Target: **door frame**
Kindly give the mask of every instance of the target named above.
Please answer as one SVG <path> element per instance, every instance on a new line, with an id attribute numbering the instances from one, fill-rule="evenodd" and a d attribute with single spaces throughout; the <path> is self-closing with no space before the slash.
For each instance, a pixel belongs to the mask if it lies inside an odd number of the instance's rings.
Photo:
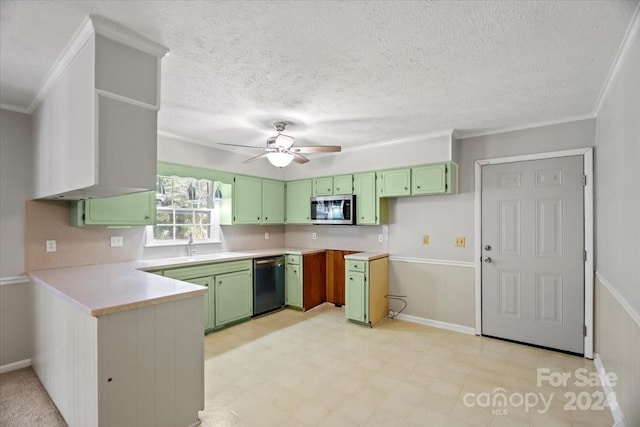
<path id="1" fill-rule="evenodd" d="M 593 170 L 593 147 L 584 148 L 496 158 L 476 160 L 475 165 L 475 308 L 475 335 L 482 335 L 482 303 L 481 298 L 482 264 L 481 260 L 482 248 L 481 196 L 482 184 L 482 167 L 488 165 L 574 156 L 583 156 L 584 175 L 586 175 L 586 184 L 583 188 L 584 199 L 584 249 L 586 253 L 586 259 L 584 263 L 584 321 L 586 328 L 586 333 L 584 337 L 584 358 L 593 359 L 593 346 L 594 274 L 593 225 L 594 221 L 593 210 L 593 191 L 594 187 Z"/>

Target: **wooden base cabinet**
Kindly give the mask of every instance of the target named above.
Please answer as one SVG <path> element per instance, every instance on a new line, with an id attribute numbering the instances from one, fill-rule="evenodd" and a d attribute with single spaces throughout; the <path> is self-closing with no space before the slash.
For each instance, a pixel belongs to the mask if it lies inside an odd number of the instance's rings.
<path id="1" fill-rule="evenodd" d="M 344 256 L 354 253 L 356 251 L 330 250 L 326 250 L 326 301 L 334 304 L 337 306 L 341 306 L 345 304 L 345 263 Z"/>
<path id="2" fill-rule="evenodd" d="M 386 297 L 388 293 L 388 256 L 367 261 L 347 259 L 345 269 L 345 316 L 349 321 L 370 326 L 375 324 L 388 316 L 388 301 Z"/>

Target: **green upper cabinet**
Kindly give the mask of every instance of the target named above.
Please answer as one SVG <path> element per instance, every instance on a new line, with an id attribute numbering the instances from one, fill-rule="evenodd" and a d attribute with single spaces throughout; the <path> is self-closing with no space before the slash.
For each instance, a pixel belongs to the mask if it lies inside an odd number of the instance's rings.
<path id="1" fill-rule="evenodd" d="M 313 197 L 320 196 L 331 196 L 333 193 L 333 177 L 323 177 L 319 178 L 313 178 Z"/>
<path id="2" fill-rule="evenodd" d="M 286 224 L 310 224 L 310 200 L 312 193 L 312 179 L 306 179 L 304 180 L 300 180 L 287 182 L 286 187 Z"/>
<path id="3" fill-rule="evenodd" d="M 412 168 L 412 195 L 438 194 L 453 193 L 457 192 L 457 168 L 455 163 L 449 162 L 421 166 Z"/>
<path id="4" fill-rule="evenodd" d="M 378 172 L 378 181 L 379 197 L 386 197 L 409 196 L 411 193 L 411 169 L 409 168 L 386 170 Z"/>
<path id="5" fill-rule="evenodd" d="M 353 175 L 353 191 L 356 197 L 356 223 L 359 225 L 370 225 L 383 224 L 387 223 L 387 199 L 378 197 L 376 190 L 376 172 L 366 172 Z"/>
<path id="6" fill-rule="evenodd" d="M 156 221 L 156 202 L 155 191 L 145 192 L 125 195 L 105 198 L 74 201 L 70 203 L 70 225 L 75 226 L 93 225 L 122 226 L 154 225 Z"/>
<path id="7" fill-rule="evenodd" d="M 333 177 L 333 195 L 344 195 L 353 193 L 353 175 L 349 174 L 345 175 L 341 175 Z"/>
<path id="8" fill-rule="evenodd" d="M 234 224 L 260 224 L 262 220 L 262 179 L 253 177 L 237 175 L 234 177 L 233 208 Z"/>
<path id="9" fill-rule="evenodd" d="M 283 224 L 285 219 L 285 183 L 282 181 L 278 181 L 263 179 L 262 182 L 262 224 Z"/>

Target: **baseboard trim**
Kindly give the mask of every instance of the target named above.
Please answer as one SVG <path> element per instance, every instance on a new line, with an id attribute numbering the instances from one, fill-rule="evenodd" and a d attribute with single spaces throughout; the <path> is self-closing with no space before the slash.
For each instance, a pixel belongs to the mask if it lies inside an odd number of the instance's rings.
<path id="1" fill-rule="evenodd" d="M 396 256 L 389 257 L 389 261 L 402 262 L 414 263 L 429 264 L 449 266 L 460 267 L 468 267 L 475 268 L 475 264 L 476 263 L 472 262 L 441 260 L 430 259 L 418 258 L 402 257 Z"/>
<path id="2" fill-rule="evenodd" d="M 404 320 L 409 322 L 416 323 L 424 325 L 453 331 L 471 335 L 475 335 L 475 328 L 431 319 L 424 318 L 420 317 L 401 313 L 397 317 L 397 319 Z"/>
<path id="3" fill-rule="evenodd" d="M 625 310 L 636 323 L 640 327 L 640 314 L 634 310 L 631 306 L 626 300 L 599 272 L 596 272 L 595 274 L 597 278 L 603 285 L 607 290 L 618 302 Z"/>
<path id="4" fill-rule="evenodd" d="M 597 371 L 610 409 L 615 422 L 613 427 L 626 427 L 626 419 L 619 405 L 618 405 L 615 393 L 606 380 L 606 371 L 602 363 L 599 353 L 594 353 L 594 363 Z"/>
<path id="5" fill-rule="evenodd" d="M 0 374 L 2 374 L 16 370 L 31 366 L 31 358 L 12 363 L 0 366 Z"/>

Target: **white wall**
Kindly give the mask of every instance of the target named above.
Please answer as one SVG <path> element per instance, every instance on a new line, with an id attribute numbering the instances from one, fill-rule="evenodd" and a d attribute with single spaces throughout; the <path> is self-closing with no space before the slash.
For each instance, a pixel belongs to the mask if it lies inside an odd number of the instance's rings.
<path id="1" fill-rule="evenodd" d="M 637 264 L 640 259 L 640 158 L 640 34 L 640 18 L 636 17 L 635 29 L 628 40 L 627 51 L 618 64 L 598 109 L 597 118 L 595 163 L 596 245 L 596 270 L 612 285 L 637 313 L 640 313 L 640 269 Z"/>
<path id="2" fill-rule="evenodd" d="M 33 169 L 31 157 L 30 116 L 5 110 L 0 110 L 0 278 L 4 279 L 24 275 L 24 248 L 23 231 L 24 202 L 30 195 Z M 31 284 L 27 283 L 0 285 L 0 366 L 31 358 L 31 336 L 32 308 L 30 300 Z"/>

